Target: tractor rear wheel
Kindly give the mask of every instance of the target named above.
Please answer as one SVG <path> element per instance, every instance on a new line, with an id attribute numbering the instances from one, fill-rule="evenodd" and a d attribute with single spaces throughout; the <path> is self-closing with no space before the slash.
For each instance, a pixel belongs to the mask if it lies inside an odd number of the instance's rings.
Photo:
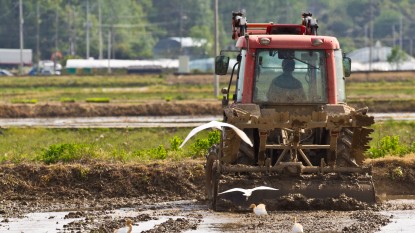
<path id="1" fill-rule="evenodd" d="M 339 135 L 337 147 L 338 151 L 336 164 L 339 166 L 362 166 L 365 158 L 364 153 L 369 147 L 369 143 L 370 139 L 369 134 L 374 130 L 366 128 L 343 128 Z"/>

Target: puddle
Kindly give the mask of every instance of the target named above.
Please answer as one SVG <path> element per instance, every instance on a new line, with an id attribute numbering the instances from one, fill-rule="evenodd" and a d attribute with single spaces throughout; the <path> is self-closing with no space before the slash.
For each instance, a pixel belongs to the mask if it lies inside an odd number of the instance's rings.
<path id="1" fill-rule="evenodd" d="M 189 219 L 189 217 L 178 215 L 163 215 L 163 211 L 174 211 L 178 209 L 183 213 L 193 212 L 195 214 L 202 214 L 203 218 L 196 230 L 189 230 L 184 232 L 190 233 L 195 232 L 209 233 L 218 232 L 222 232 L 221 227 L 225 224 L 238 221 L 228 214 L 215 213 L 207 210 L 205 205 L 196 204 L 196 201 L 192 200 L 188 201 L 163 202 L 148 206 L 143 205 L 142 207 L 152 207 L 151 209 L 147 208 L 142 208 L 146 210 L 141 211 L 134 208 L 122 208 L 109 211 L 105 211 L 105 215 L 113 220 L 129 218 L 142 214 L 148 214 L 155 217 L 155 219 L 133 223 L 132 233 L 138 233 L 153 229 L 158 225 L 163 223 L 171 219 L 176 220 L 179 218 L 185 218 Z M 18 218 L 8 218 L 8 222 L 3 222 L 5 219 L 0 217 L 0 232 L 21 233 L 34 233 L 57 232 L 61 233 L 66 232 L 70 232 L 70 230 L 64 228 L 65 225 L 75 221 L 84 221 L 86 218 L 76 218 L 64 219 L 65 216 L 74 211 L 83 211 L 81 210 L 53 212 L 44 212 L 30 213 Z M 96 211 L 89 210 L 89 212 L 94 212 Z M 155 214 L 157 212 L 161 215 Z"/>
<path id="2" fill-rule="evenodd" d="M 387 216 L 391 216 L 391 223 L 381 228 L 380 233 L 410 232 L 414 232 L 415 226 L 415 209 L 408 209 L 410 210 L 396 210 L 382 211 L 381 213 Z M 387 196 L 383 198 L 393 205 L 408 206 L 412 208 L 415 208 L 415 195 L 396 195 L 392 196 Z"/>
<path id="3" fill-rule="evenodd" d="M 203 220 L 198 226 L 196 230 L 189 230 L 184 232 L 187 233 L 215 233 L 224 232 L 223 226 L 226 224 L 236 223 L 238 220 L 235 218 L 234 220 L 229 214 L 225 214 L 227 215 L 222 217 L 220 213 L 209 213 L 211 214 L 206 214 L 203 218 Z"/>
<path id="4" fill-rule="evenodd" d="M 386 211 L 381 213 L 390 216 L 392 215 L 391 221 L 393 221 L 380 229 L 379 233 L 388 233 L 405 232 L 410 233 L 414 232 L 415 226 L 415 210 L 397 210 L 395 211 Z"/>
<path id="5" fill-rule="evenodd" d="M 144 116 L 140 117 L 68 117 L 46 118 L 0 118 L 0 125 L 5 128 L 14 127 L 35 127 L 58 128 L 103 128 L 101 127 L 110 128 L 124 128 L 128 127 L 132 128 L 175 127 L 194 127 L 213 120 L 220 120 L 222 116 L 177 116 L 149 117 Z"/>
<path id="6" fill-rule="evenodd" d="M 9 222 L 1 222 L 0 224 L 0 232 L 21 233 L 31 233 L 64 232 L 71 232 L 66 229 L 65 230 L 63 226 L 71 222 L 82 220 L 86 218 L 77 218 L 63 219 L 69 212 L 45 212 L 43 213 L 31 213 L 26 215 L 22 218 L 8 218 Z M 181 216 L 157 216 L 158 219 L 141 222 L 137 222 L 133 223 L 132 233 L 138 233 L 152 229 L 157 225 L 165 222 L 170 219 L 176 220 L 178 218 L 185 218 Z M 143 212 L 137 212 L 137 211 L 133 209 L 118 209 L 107 215 L 114 217 L 112 219 L 118 218 L 122 218 L 134 216 Z M 5 219 L 0 218 L 0 221 L 3 221 Z"/>
<path id="7" fill-rule="evenodd" d="M 0 218 L 0 232 L 20 233 L 23 232 L 37 233 L 56 232 L 63 232 L 63 226 L 69 223 L 74 221 L 83 219 L 84 218 L 79 218 L 63 219 L 69 212 L 46 212 L 44 213 L 30 213 L 26 215 L 22 218 L 8 218 L 9 222 L 3 222 L 4 218 Z"/>
<path id="8" fill-rule="evenodd" d="M 389 120 L 402 121 L 411 121 L 415 120 L 415 113 L 411 112 L 398 112 L 396 113 L 373 113 L 367 114 L 373 116 L 374 116 L 376 121 L 385 121 Z"/>

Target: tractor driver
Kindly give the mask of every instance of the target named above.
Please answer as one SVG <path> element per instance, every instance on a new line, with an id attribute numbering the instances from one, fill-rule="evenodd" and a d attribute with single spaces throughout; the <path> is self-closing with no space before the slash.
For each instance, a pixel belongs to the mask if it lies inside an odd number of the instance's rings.
<path id="1" fill-rule="evenodd" d="M 273 80 L 268 91 L 267 95 L 268 101 L 273 102 L 300 102 L 306 100 L 306 96 L 302 86 L 301 82 L 295 78 L 292 74 L 295 68 L 295 61 L 292 59 L 284 59 L 282 63 L 283 74 L 280 75 Z"/>

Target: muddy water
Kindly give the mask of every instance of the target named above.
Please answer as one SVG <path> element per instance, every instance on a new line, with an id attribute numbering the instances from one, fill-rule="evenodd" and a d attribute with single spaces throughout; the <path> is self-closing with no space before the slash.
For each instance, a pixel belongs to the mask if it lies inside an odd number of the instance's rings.
<path id="1" fill-rule="evenodd" d="M 391 219 L 392 223 L 388 224 L 388 225 L 381 228 L 380 233 L 389 233 L 402 232 L 413 233 L 415 230 L 415 211 L 413 210 L 397 210 L 393 211 L 386 211 L 382 213 L 386 215 L 391 215 Z"/>
<path id="2" fill-rule="evenodd" d="M 385 215 L 390 216 L 391 223 L 381 228 L 379 232 L 383 233 L 408 232 L 406 233 L 415 232 L 415 209 L 414 211 L 415 205 L 415 196 L 393 196 L 389 197 L 387 201 L 389 205 L 393 207 L 397 207 L 397 209 L 393 210 L 381 211 L 381 213 Z"/>
<path id="3" fill-rule="evenodd" d="M 18 233 L 23 232 L 29 232 L 33 233 L 38 232 L 62 232 L 59 230 L 63 229 L 63 226 L 75 220 L 81 220 L 79 219 L 67 219 L 63 218 L 69 213 L 67 212 L 47 212 L 43 213 L 30 213 L 25 215 L 18 218 L 9 218 L 6 220 L 1 218 L 0 228 L 0 232 L 14 232 Z"/>
<path id="4" fill-rule="evenodd" d="M 220 116 L 175 116 L 153 117 L 80 117 L 58 118 L 0 118 L 0 125 L 5 128 L 12 127 L 34 127 L 57 128 L 103 128 L 101 127 L 110 128 L 123 128 L 127 127 L 134 128 L 168 127 L 193 127 L 215 120 L 219 120 L 223 118 Z"/>
<path id="5" fill-rule="evenodd" d="M 365 229 L 357 232 L 378 232 L 382 233 L 403 232 L 414 232 L 415 226 L 415 199 L 396 199 L 385 202 L 385 210 L 377 211 L 272 211 L 266 217 L 258 217 L 249 212 L 234 213 L 218 212 L 213 212 L 207 209 L 205 205 L 194 201 L 186 201 L 159 203 L 152 205 L 145 205 L 129 208 L 123 208 L 111 210 L 86 210 L 43 212 L 26 213 L 18 217 L 5 219 L 0 214 L 0 232 L 27 232 L 31 233 L 44 232 L 88 232 L 102 228 L 106 223 L 120 221 L 126 218 L 135 219 L 132 232 L 174 232 L 184 232 L 188 233 L 243 232 L 289 232 L 294 216 L 304 227 L 306 232 L 341 232 L 345 229 Z M 377 214 L 387 216 L 392 221 L 385 226 L 372 226 L 353 228 L 356 224 L 369 225 L 375 223 L 377 218 L 362 219 L 361 216 L 370 215 Z M 80 217 L 75 215 L 68 217 L 72 212 L 85 211 L 84 215 Z M 140 220 L 139 216 L 148 216 L 148 218 Z M 104 228 L 112 233 L 113 228 Z M 195 223 L 194 227 L 186 223 Z M 159 227 L 164 224 L 163 228 Z"/>
<path id="6" fill-rule="evenodd" d="M 99 128 L 103 127 L 110 128 L 123 128 L 128 127 L 133 128 L 156 127 L 194 127 L 213 120 L 221 120 L 223 116 L 167 116 L 163 117 L 81 117 L 59 118 L 0 118 L 0 125 L 5 128 L 12 127 L 36 127 L 59 128 Z M 374 116 L 376 121 L 394 120 L 405 121 L 411 121 L 415 120 L 415 113 L 371 113 L 370 115 Z"/>

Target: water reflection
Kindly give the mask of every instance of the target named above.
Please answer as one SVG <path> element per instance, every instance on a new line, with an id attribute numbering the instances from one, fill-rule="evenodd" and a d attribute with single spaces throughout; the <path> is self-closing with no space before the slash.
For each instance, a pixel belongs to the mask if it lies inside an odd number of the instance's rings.
<path id="1" fill-rule="evenodd" d="M 392 196 L 384 196 L 383 199 L 387 200 L 387 203 L 393 207 L 400 209 L 394 210 L 382 211 L 381 213 L 387 216 L 390 216 L 392 222 L 385 226 L 381 228 L 380 233 L 410 232 L 414 232 L 415 226 L 415 195 L 394 195 Z"/>
<path id="2" fill-rule="evenodd" d="M 28 232 L 33 233 L 58 232 L 63 232 L 64 225 L 77 220 L 81 220 L 83 218 L 75 218 L 67 219 L 63 218 L 70 212 L 47 212 L 43 213 L 31 213 L 27 214 L 22 218 L 8 218 L 8 223 L 2 218 L 0 218 L 0 232 L 21 233 L 21 232 L 28 233 Z"/>
<path id="3" fill-rule="evenodd" d="M 14 127 L 35 127 L 58 128 L 123 128 L 127 127 L 134 128 L 161 127 L 194 127 L 215 120 L 221 120 L 223 117 L 219 115 L 217 116 L 176 116 L 148 117 L 144 116 L 140 117 L 71 117 L 63 118 L 59 117 L 53 118 L 0 118 L 0 125 L 5 128 Z M 397 121 L 415 121 L 415 113 L 370 113 L 369 115 L 374 116 L 376 121 L 396 120 Z"/>
<path id="4" fill-rule="evenodd" d="M 379 233 L 389 233 L 404 232 L 411 233 L 415 231 L 415 211 L 413 210 L 398 210 L 394 211 L 387 211 L 381 212 L 387 216 L 391 216 L 391 220 L 392 222 L 385 226 L 380 229 Z"/>

